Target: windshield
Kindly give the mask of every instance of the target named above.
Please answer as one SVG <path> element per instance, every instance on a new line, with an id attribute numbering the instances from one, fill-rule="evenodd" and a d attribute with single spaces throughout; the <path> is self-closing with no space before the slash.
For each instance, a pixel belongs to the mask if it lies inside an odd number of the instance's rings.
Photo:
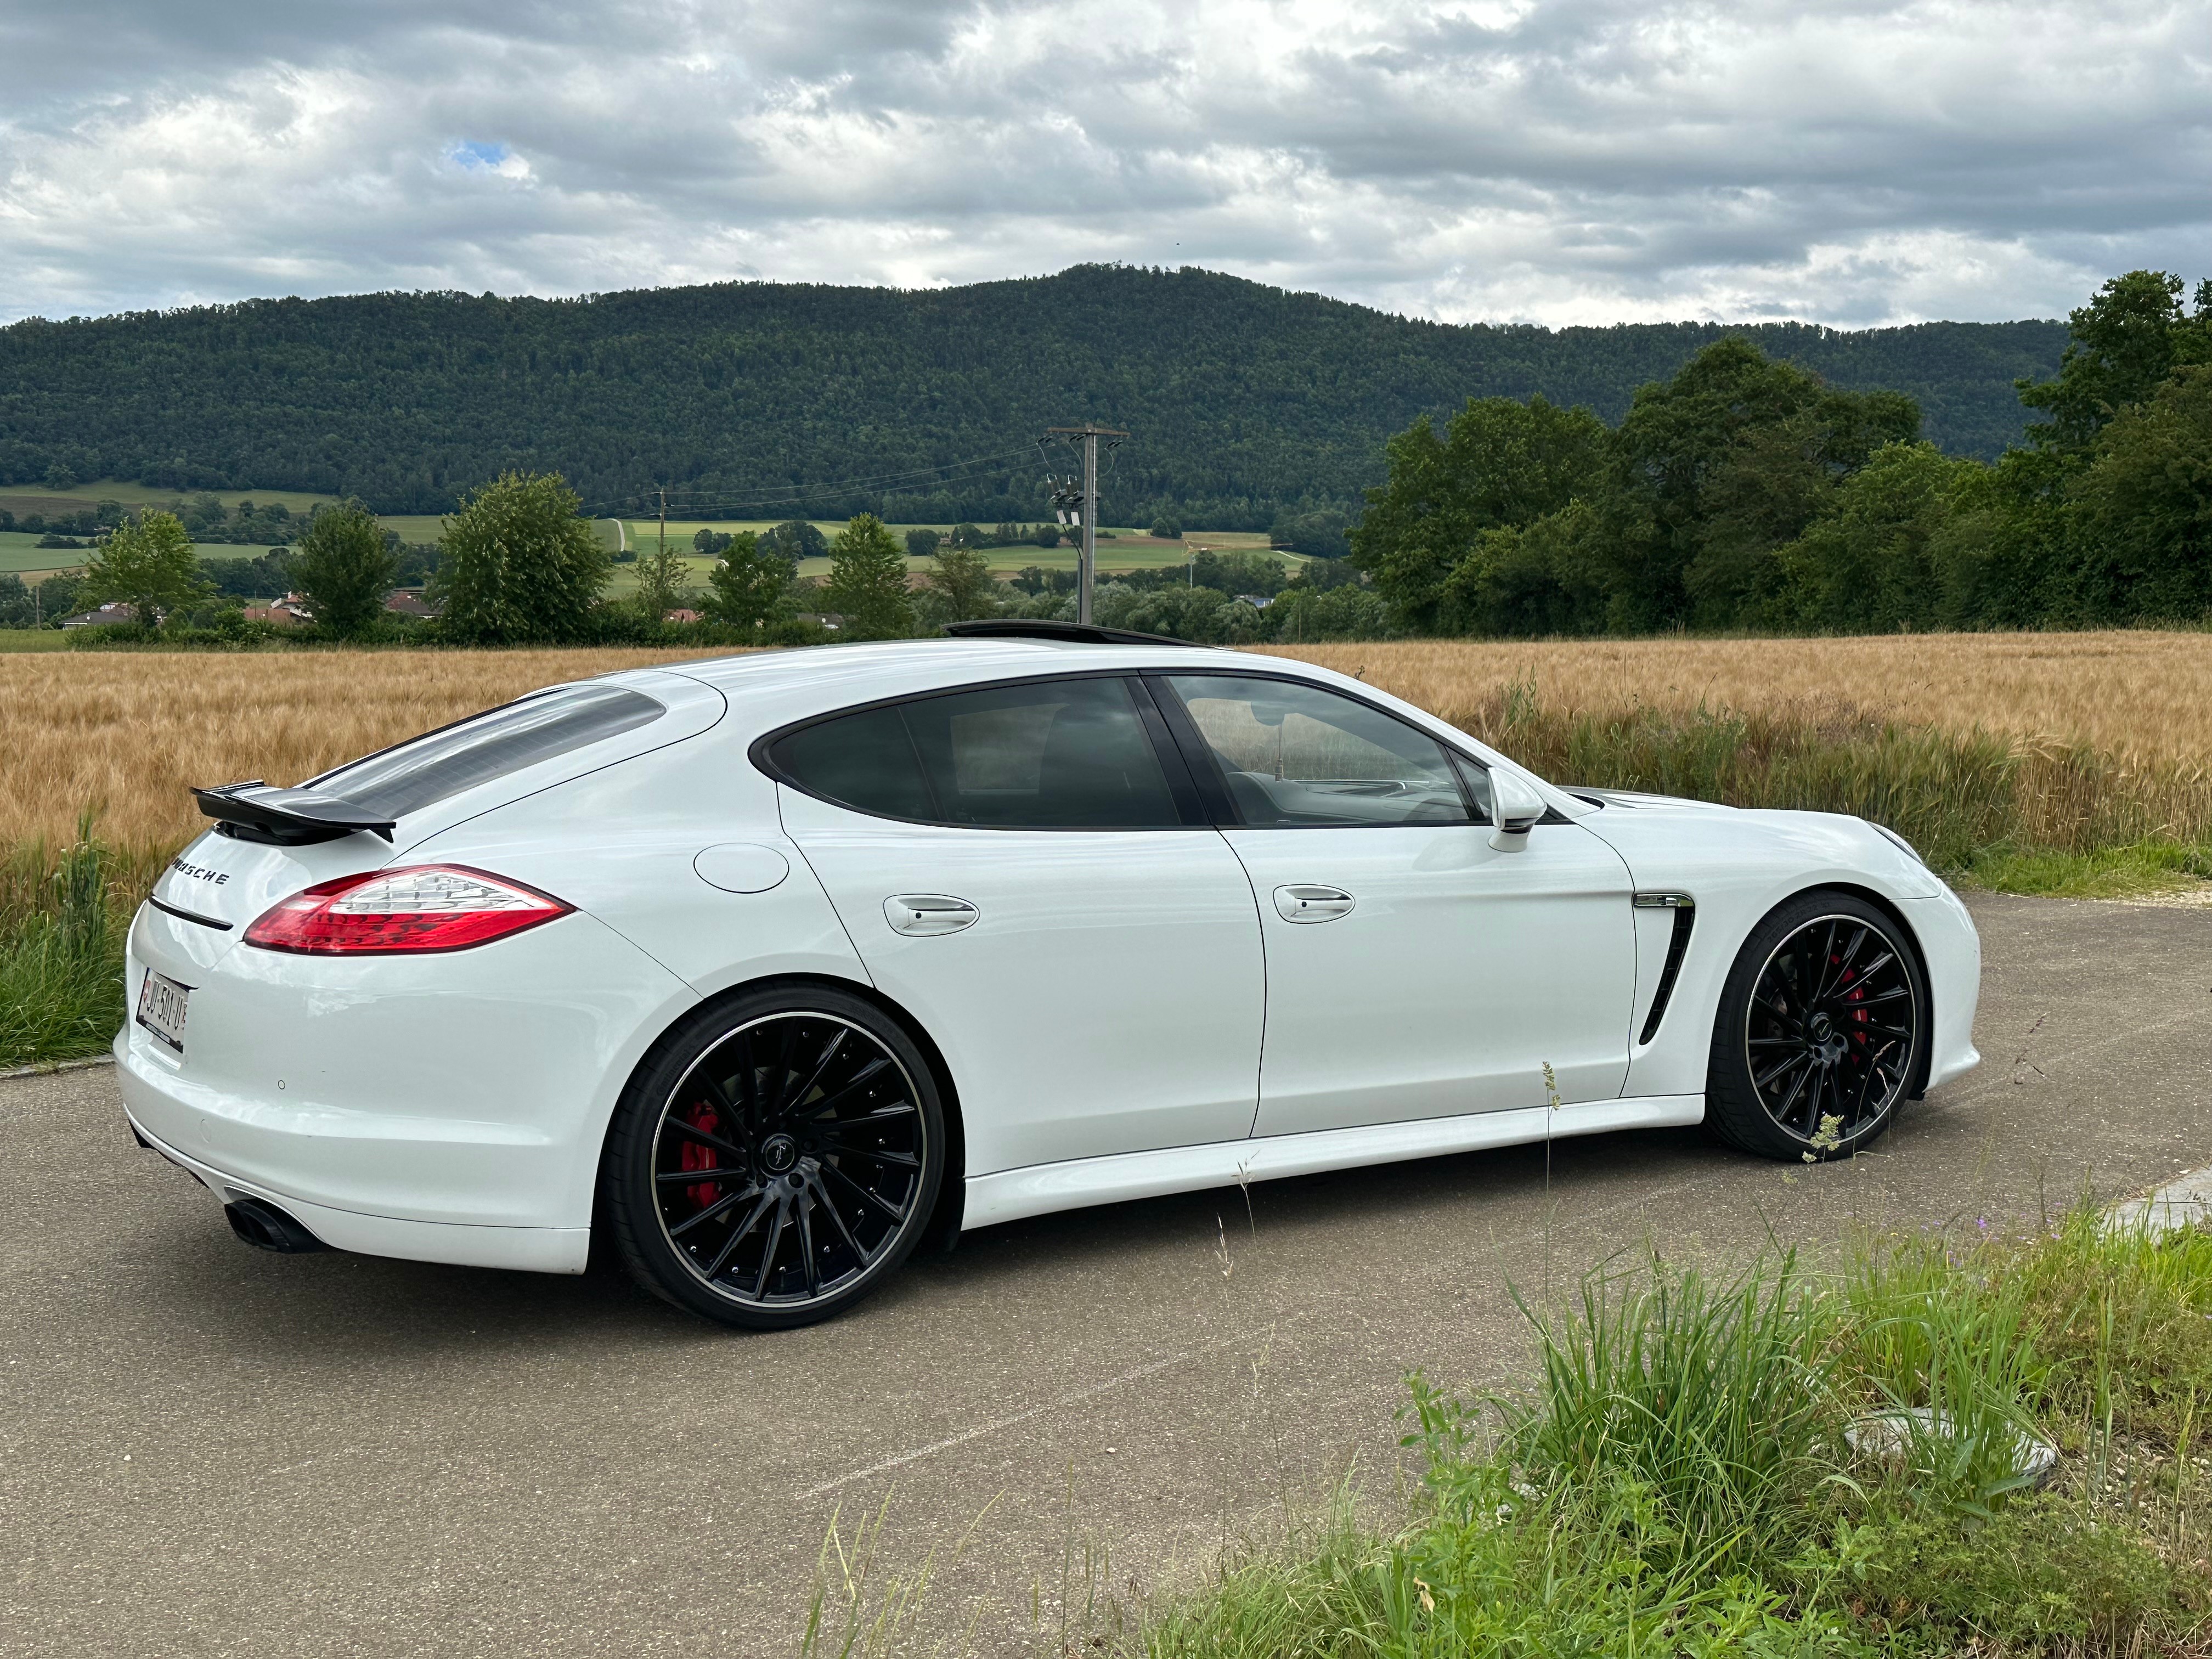
<path id="1" fill-rule="evenodd" d="M 551 690 L 471 717 L 337 769 L 305 786 L 394 819 L 534 763 L 650 723 L 665 712 L 661 703 L 637 691 L 605 684 Z"/>

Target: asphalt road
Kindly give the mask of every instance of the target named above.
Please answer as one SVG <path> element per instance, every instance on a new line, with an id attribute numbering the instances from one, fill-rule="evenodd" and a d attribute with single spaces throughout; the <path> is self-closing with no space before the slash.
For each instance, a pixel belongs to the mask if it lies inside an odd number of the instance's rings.
<path id="1" fill-rule="evenodd" d="M 884 1514 L 878 1572 L 938 1558 L 927 1619 L 973 1630 L 980 1653 L 1058 1650 L 1062 1598 L 1190 1580 L 1231 1537 L 1267 1538 L 1355 1466 L 1376 1502 L 1390 1502 L 1404 1370 L 1480 1385 L 1510 1379 L 1528 1350 L 1507 1287 L 1568 1284 L 1589 1264 L 1653 1240 L 1671 1254 L 1740 1255 L 1766 1237 L 1832 1243 L 1858 1221 L 1904 1225 L 2033 1214 L 2092 1182 L 2110 1194 L 2212 1161 L 2212 911 L 1984 897 L 1974 902 L 1988 957 L 1977 1073 L 1915 1106 L 1871 1156 L 1815 1170 L 1752 1162 L 1670 1131 L 1484 1154 L 1271 1184 L 1237 1193 L 1162 1200 L 1002 1226 L 915 1267 L 853 1317 L 811 1331 L 746 1338 L 698 1324 L 609 1279 L 553 1279 L 331 1255 L 275 1258 L 236 1245 L 209 1194 L 129 1139 L 106 1071 L 0 1082 L 0 1652 L 85 1655 L 769 1655 L 793 1651 L 830 1517 Z"/>

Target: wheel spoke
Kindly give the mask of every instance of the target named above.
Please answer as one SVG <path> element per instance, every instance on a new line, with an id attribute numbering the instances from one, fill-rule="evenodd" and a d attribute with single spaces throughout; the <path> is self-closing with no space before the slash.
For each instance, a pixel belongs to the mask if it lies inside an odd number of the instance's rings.
<path id="1" fill-rule="evenodd" d="M 781 1201 L 781 1195 L 777 1194 L 778 1199 L 771 1222 L 769 1234 L 750 1292 L 756 1300 L 764 1297 L 785 1227 L 786 1206 Z"/>
<path id="2" fill-rule="evenodd" d="M 845 1225 L 845 1218 L 839 1214 L 836 1201 L 830 1195 L 830 1186 L 817 1173 L 806 1177 L 808 1182 L 821 1200 L 821 1206 L 848 1249 L 852 1249 L 852 1257 L 864 1267 L 877 1258 L 852 1237 L 852 1229 Z"/>
<path id="3" fill-rule="evenodd" d="M 787 1091 L 778 1101 L 775 1111 L 779 1117 L 787 1115 L 791 1109 L 802 1105 L 818 1084 L 841 1050 L 849 1030 L 840 1025 L 836 1030 L 811 1071 L 796 1088 Z"/>
<path id="4" fill-rule="evenodd" d="M 759 1192 L 758 1201 L 742 1224 L 732 1231 L 703 1274 L 710 1283 L 716 1279 L 744 1239 L 751 1234 L 762 1218 L 775 1202 L 775 1193 L 771 1189 Z"/>
<path id="5" fill-rule="evenodd" d="M 812 1202 L 811 1191 L 802 1190 L 793 1201 L 799 1224 L 805 1284 L 809 1298 L 820 1294 L 819 1265 L 814 1254 L 814 1237 L 811 1218 Z"/>
<path id="6" fill-rule="evenodd" d="M 1753 1087 L 1763 1091 L 1771 1083 L 1792 1068 L 1808 1063 L 1811 1058 L 1809 1052 L 1800 1047 L 1796 1052 L 1777 1062 L 1766 1072 L 1753 1078 Z"/>
<path id="7" fill-rule="evenodd" d="M 751 1155 L 746 1148 L 709 1131 L 704 1130 L 678 1116 L 672 1115 L 664 1120 L 663 1128 L 727 1153 L 741 1160 L 748 1160 Z"/>
<path id="8" fill-rule="evenodd" d="M 1778 1109 L 1773 1114 L 1777 1122 L 1786 1128 L 1792 1115 L 1796 1103 L 1808 1081 L 1817 1074 L 1817 1068 L 1809 1068 L 1799 1076 Z"/>
<path id="9" fill-rule="evenodd" d="M 846 1103 L 862 1096 L 881 1074 L 891 1067 L 891 1060 L 880 1055 L 867 1063 L 836 1092 L 825 1097 L 803 1115 L 809 1121 L 815 1121 L 833 1114 Z"/>
<path id="10" fill-rule="evenodd" d="M 751 1194 L 749 1190 L 727 1194 L 681 1222 L 671 1226 L 668 1231 L 671 1239 L 678 1237 L 703 1223 L 726 1212 Z"/>
<path id="11" fill-rule="evenodd" d="M 854 1180 L 835 1165 L 824 1164 L 823 1168 L 826 1172 L 834 1175 L 867 1203 L 892 1220 L 902 1222 L 907 1213 L 907 1206 L 894 1207 L 890 1202 Z"/>

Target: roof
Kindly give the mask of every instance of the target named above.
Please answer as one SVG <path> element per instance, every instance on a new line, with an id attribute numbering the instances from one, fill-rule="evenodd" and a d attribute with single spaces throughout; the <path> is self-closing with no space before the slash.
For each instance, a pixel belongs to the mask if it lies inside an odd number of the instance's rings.
<path id="1" fill-rule="evenodd" d="M 859 700 L 1004 675 L 1044 674 L 1093 668 L 1187 667 L 1203 662 L 1258 665 L 1251 655 L 1218 648 L 1176 645 L 1071 642 L 1061 639 L 969 637 L 859 643 L 800 650 L 757 652 L 728 658 L 664 665 L 660 672 L 677 672 L 746 697 L 816 690 Z M 1267 665 L 1310 670 L 1310 665 L 1256 659 Z"/>

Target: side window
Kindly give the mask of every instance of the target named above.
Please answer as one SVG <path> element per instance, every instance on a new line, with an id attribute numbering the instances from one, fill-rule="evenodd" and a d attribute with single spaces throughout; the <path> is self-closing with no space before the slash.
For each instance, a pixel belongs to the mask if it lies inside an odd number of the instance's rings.
<path id="1" fill-rule="evenodd" d="M 1127 684 L 1119 678 L 1018 684 L 929 697 L 815 724 L 778 742 L 772 754 L 776 764 L 808 791 L 864 811 L 946 824 L 1000 828 L 1180 828 L 1182 820 Z"/>
<path id="2" fill-rule="evenodd" d="M 1425 734 L 1367 705 L 1322 689 L 1284 681 L 1209 676 L 1173 676 L 1167 678 L 1217 763 L 1243 823 L 1257 827 L 1304 827 L 1477 822 L 1443 745 Z"/>

